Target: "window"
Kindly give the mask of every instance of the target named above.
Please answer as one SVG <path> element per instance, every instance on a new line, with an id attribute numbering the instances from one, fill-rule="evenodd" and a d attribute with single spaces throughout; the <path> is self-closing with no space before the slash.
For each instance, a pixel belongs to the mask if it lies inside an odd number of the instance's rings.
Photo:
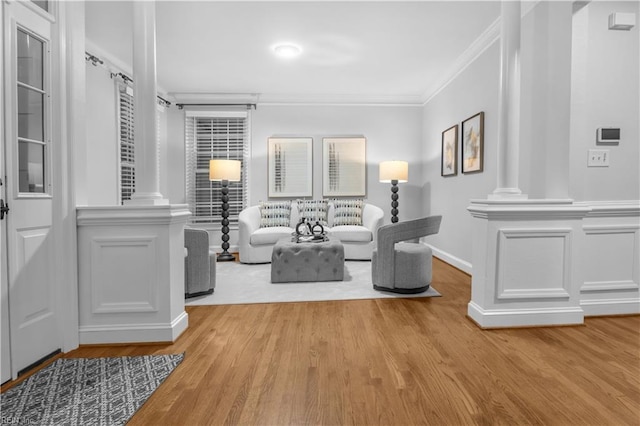
<path id="1" fill-rule="evenodd" d="M 45 11 L 49 11 L 49 2 L 46 0 L 31 0 L 34 4 L 41 8 Z"/>
<path id="2" fill-rule="evenodd" d="M 221 183 L 209 181 L 209 159 L 230 159 L 242 161 L 240 182 L 229 182 L 229 221 L 231 225 L 237 224 L 239 212 L 246 206 L 247 195 L 248 169 L 247 165 L 249 141 L 250 116 L 248 111 L 234 111 L 230 112 L 214 111 L 187 111 L 185 123 L 186 157 L 186 186 L 187 202 L 192 213 L 191 224 L 221 223 Z"/>
<path id="3" fill-rule="evenodd" d="M 45 84 L 47 80 L 45 61 L 46 46 L 44 42 L 26 31 L 19 28 L 17 32 L 17 72 L 18 154 L 18 184 L 20 193 L 45 193 L 47 181 L 45 174 L 46 170 L 48 128 L 47 123 L 48 113 L 47 109 L 48 95 Z"/>
<path id="4" fill-rule="evenodd" d="M 120 132 L 119 136 L 120 164 L 120 203 L 124 205 L 124 201 L 130 200 L 135 188 L 135 164 L 134 141 L 134 117 L 133 90 L 131 86 L 125 82 L 117 82 L 118 89 L 119 127 Z"/>

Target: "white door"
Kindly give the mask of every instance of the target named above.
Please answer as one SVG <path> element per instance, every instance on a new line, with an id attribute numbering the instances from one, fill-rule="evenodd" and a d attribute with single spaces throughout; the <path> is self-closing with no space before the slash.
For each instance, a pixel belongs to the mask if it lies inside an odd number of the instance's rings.
<path id="1" fill-rule="evenodd" d="M 55 145 L 51 138 L 51 65 L 50 56 L 51 22 L 21 2 L 5 2 L 4 21 L 4 120 L 5 133 L 6 199 L 10 205 L 10 212 L 6 218 L 8 263 L 11 370 L 14 378 L 22 371 L 60 349 L 62 342 L 55 300 L 56 276 L 53 262 L 52 201 L 55 190 L 51 184 L 52 171 L 51 152 Z"/>
<path id="2" fill-rule="evenodd" d="M 0 304 L 0 326 L 1 330 L 0 339 L 0 384 L 5 382 L 11 379 L 10 346 L 9 316 L 8 289 L 6 235 L 6 218 L 5 205 L 6 196 L 4 184 L 5 179 L 4 154 L 4 144 L 0 149 Z M 2 135 L 3 127 L 0 123 L 0 135 Z M 3 90 L 0 86 L 0 96 Z"/>

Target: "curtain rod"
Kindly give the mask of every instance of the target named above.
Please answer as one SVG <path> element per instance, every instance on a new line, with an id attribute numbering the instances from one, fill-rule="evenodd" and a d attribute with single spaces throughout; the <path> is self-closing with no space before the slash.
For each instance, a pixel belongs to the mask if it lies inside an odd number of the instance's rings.
<path id="1" fill-rule="evenodd" d="M 90 53 L 85 51 L 85 60 L 87 61 L 91 61 L 93 66 L 97 66 L 98 63 L 102 65 L 105 63 L 101 60 L 101 59 L 94 55 Z"/>
<path id="2" fill-rule="evenodd" d="M 178 109 L 182 109 L 186 106 L 222 106 L 226 107 L 233 106 L 245 106 L 249 109 L 254 108 L 252 109 L 257 109 L 257 104 L 253 103 L 248 103 L 244 104 L 240 103 L 175 103 L 178 108 Z"/>
<path id="3" fill-rule="evenodd" d="M 126 83 L 130 83 L 133 84 L 133 80 L 122 72 L 115 73 L 111 72 L 111 78 L 115 77 L 119 77 L 123 79 Z M 158 95 L 157 94 L 157 99 L 158 99 L 165 105 L 163 106 L 169 107 L 171 104 L 171 102 L 165 99 Z"/>

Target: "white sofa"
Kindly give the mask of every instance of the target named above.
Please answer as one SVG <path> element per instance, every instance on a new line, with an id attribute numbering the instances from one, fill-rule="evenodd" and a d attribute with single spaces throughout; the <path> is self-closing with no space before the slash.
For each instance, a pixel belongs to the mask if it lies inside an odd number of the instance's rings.
<path id="1" fill-rule="evenodd" d="M 239 260 L 243 263 L 267 263 L 271 262 L 272 249 L 278 239 L 291 237 L 299 220 L 298 208 L 295 201 L 292 201 L 291 209 L 290 226 L 260 228 L 261 215 L 259 206 L 252 206 L 245 209 L 239 214 Z M 344 245 L 345 260 L 371 260 L 372 252 L 376 245 L 377 229 L 383 224 L 384 214 L 382 209 L 371 204 L 364 203 L 362 211 L 362 226 L 350 225 L 333 226 L 333 206 L 330 201 L 327 213 L 328 225 L 326 229 L 328 234 L 339 239 Z"/>

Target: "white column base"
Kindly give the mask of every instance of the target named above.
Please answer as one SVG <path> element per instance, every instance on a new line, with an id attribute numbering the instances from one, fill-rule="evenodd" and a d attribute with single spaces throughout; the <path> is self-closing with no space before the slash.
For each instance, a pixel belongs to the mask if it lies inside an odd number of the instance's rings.
<path id="1" fill-rule="evenodd" d="M 188 318 L 184 306 L 184 228 L 187 220 L 191 214 L 186 205 L 134 206 L 128 205 L 109 207 L 79 207 L 77 211 L 78 236 L 79 340 L 81 344 L 100 344 L 156 342 L 172 342 L 187 328 Z"/>
<path id="2" fill-rule="evenodd" d="M 581 306 L 584 312 L 585 316 L 598 316 L 621 315 L 633 315 L 640 314 L 640 298 L 633 299 L 609 299 L 587 300 L 581 300 Z"/>
<path id="3" fill-rule="evenodd" d="M 499 189 L 495 190 L 492 194 L 489 194 L 487 198 L 490 200 L 495 200 L 497 201 L 502 200 L 506 201 L 519 200 L 528 200 L 528 194 L 522 194 L 520 190 L 516 188 L 507 188 L 505 189 Z"/>
<path id="4" fill-rule="evenodd" d="M 581 245 L 583 241 L 581 221 L 589 209 L 583 206 L 576 206 L 571 201 L 549 200 L 512 201 L 476 200 L 468 208 L 473 217 L 472 227 L 473 251 L 472 299 L 468 306 L 468 315 L 482 328 L 566 325 L 574 325 L 583 323 L 584 313 L 580 305 L 580 287 L 583 281 L 581 266 Z"/>
<path id="5" fill-rule="evenodd" d="M 584 319 L 584 311 L 580 308 L 549 308 L 527 309 L 499 309 L 485 310 L 472 301 L 468 305 L 468 316 L 479 326 L 486 329 L 493 328 L 527 327 L 538 326 L 578 325 L 583 323 Z"/>
<path id="6" fill-rule="evenodd" d="M 155 324 L 151 323 L 116 325 L 81 326 L 79 332 L 80 344 L 134 343 L 174 342 L 188 327 L 188 314 L 185 311 L 170 323 L 166 324 Z"/>

